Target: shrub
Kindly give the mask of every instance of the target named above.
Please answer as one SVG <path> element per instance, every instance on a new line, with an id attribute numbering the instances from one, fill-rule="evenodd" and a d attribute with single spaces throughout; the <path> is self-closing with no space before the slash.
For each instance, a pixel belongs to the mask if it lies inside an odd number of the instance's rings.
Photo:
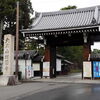
<path id="1" fill-rule="evenodd" d="M 0 72 L 0 75 L 3 75 L 3 72 Z"/>

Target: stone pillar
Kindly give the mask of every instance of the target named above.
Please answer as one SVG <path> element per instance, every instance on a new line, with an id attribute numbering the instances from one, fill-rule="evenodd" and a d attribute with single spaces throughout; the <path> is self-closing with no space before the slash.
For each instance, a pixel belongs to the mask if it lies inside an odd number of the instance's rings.
<path id="1" fill-rule="evenodd" d="M 13 75 L 14 59 L 14 36 L 13 36 L 9 34 L 7 35 L 5 35 L 4 38 L 4 55 L 3 59 L 4 57 L 3 62 L 3 75 Z"/>
<path id="2" fill-rule="evenodd" d="M 8 34 L 4 36 L 4 48 L 3 63 L 3 76 L 0 77 L 0 85 L 14 85 L 15 83 L 15 76 L 13 75 L 14 73 L 14 67 L 15 69 L 14 62 L 14 36 L 10 34 Z"/>

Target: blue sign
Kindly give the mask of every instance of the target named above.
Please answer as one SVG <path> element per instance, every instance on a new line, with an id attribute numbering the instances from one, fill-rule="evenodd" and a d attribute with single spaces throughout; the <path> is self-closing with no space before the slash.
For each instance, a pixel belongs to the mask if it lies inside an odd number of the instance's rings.
<path id="1" fill-rule="evenodd" d="M 98 61 L 93 61 L 93 77 L 100 77 L 100 62 Z"/>

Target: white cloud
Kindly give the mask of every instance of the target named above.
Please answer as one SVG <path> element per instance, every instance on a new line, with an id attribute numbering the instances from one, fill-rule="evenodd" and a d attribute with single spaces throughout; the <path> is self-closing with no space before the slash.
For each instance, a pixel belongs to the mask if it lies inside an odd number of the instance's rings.
<path id="1" fill-rule="evenodd" d="M 94 49 L 99 49 L 100 51 L 100 42 L 95 42 L 94 45 L 91 46 L 92 52 L 93 50 Z"/>

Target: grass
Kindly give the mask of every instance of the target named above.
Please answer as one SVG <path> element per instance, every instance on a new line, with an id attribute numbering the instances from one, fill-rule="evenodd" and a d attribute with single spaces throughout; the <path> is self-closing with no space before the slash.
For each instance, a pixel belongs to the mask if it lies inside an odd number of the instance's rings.
<path id="1" fill-rule="evenodd" d="M 69 72 L 72 73 L 78 73 L 83 71 L 80 69 L 73 69 Z"/>

